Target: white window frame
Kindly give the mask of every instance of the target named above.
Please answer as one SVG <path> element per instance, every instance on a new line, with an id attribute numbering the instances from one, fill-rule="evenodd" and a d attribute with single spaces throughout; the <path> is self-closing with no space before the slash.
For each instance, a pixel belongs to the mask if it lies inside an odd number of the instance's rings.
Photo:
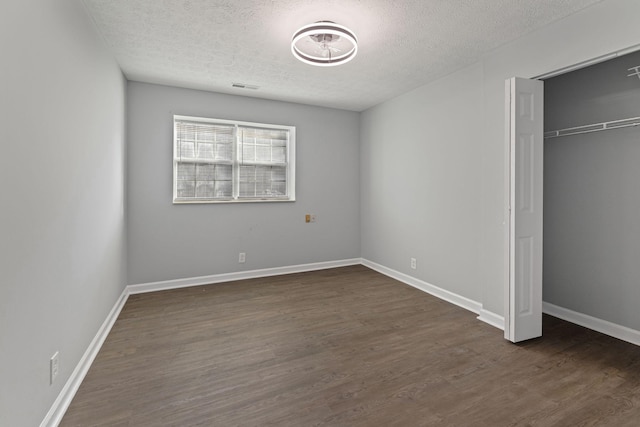
<path id="1" fill-rule="evenodd" d="M 290 202 L 295 201 L 295 126 L 278 125 L 231 120 L 217 119 L 178 115 L 173 115 L 173 204 L 233 203 L 278 202 Z M 181 161 L 179 151 L 177 125 L 181 121 L 187 121 L 198 123 L 230 126 L 234 127 L 232 149 L 233 154 L 232 167 L 232 196 L 228 198 L 178 198 L 178 165 Z M 285 162 L 286 172 L 286 195 L 277 197 L 239 197 L 241 156 L 242 144 L 238 130 L 242 128 L 267 129 L 286 131 L 288 135 L 285 152 L 286 156 Z"/>

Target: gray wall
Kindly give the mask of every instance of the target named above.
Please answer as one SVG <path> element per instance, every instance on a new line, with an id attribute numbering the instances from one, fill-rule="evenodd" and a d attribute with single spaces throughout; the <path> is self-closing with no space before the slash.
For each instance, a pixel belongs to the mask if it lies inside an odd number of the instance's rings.
<path id="1" fill-rule="evenodd" d="M 640 127 L 624 129 L 550 139 L 545 142 L 544 199 L 544 300 L 559 306 L 635 329 L 640 331 L 640 311 L 637 306 L 640 299 L 640 223 L 637 216 L 640 208 Z M 547 80 L 545 84 L 545 131 L 640 116 L 640 79 L 627 77 L 629 67 L 640 65 L 640 53 L 635 53 L 614 60 Z"/>
<path id="2" fill-rule="evenodd" d="M 538 30 L 487 54 L 479 63 L 363 113 L 361 133 L 362 137 L 362 254 L 376 262 L 412 275 L 482 303 L 485 310 L 501 316 L 504 311 L 507 199 L 505 175 L 507 154 L 504 135 L 505 123 L 504 80 L 513 76 L 533 77 L 638 44 L 640 40 L 640 28 L 636 22 L 640 7 L 638 0 L 606 0 Z M 382 179 L 368 180 L 376 167 L 386 176 L 402 178 L 391 195 L 376 188 Z M 438 162 L 423 164 L 410 157 L 415 154 L 426 161 L 436 157 L 435 147 L 444 151 Z M 419 254 L 419 268 L 415 271 L 408 269 L 408 257 Z M 396 144 L 409 151 L 409 156 L 396 155 L 392 146 Z M 435 224 L 427 224 L 423 219 L 441 221 Z M 395 134 L 401 135 L 401 140 L 414 142 L 397 142 Z M 406 178 L 421 184 L 407 184 Z M 374 135 L 381 134 L 388 136 L 386 140 Z M 438 119 L 430 119 L 427 114 L 434 114 Z M 400 246 L 390 246 L 389 239 Z M 470 156 L 479 156 L 471 163 Z M 410 193 L 418 191 L 417 199 Z"/>
<path id="3" fill-rule="evenodd" d="M 0 215 L 0 426 L 37 426 L 43 419 L 126 284 L 124 194 L 125 82 L 117 65 L 103 47 L 79 2 L 70 0 L 50 1 L 4 1 L 0 15 L 1 88 L 0 107 L 2 206 Z M 56 350 L 60 352 L 59 376 L 53 385 L 49 386 L 49 359 Z"/>
<path id="4" fill-rule="evenodd" d="M 354 258 L 360 255 L 358 152 L 359 130 L 359 114 L 353 112 L 140 83 L 130 82 L 128 88 L 128 225 L 129 283 L 134 284 L 257 269 Z M 172 205 L 172 162 L 173 114 L 296 126 L 296 202 L 278 203 Z M 306 213 L 317 214 L 317 223 L 306 224 L 303 218 Z M 238 264 L 238 254 L 246 251 L 246 264 Z"/>
<path id="5" fill-rule="evenodd" d="M 479 113 L 482 109 L 482 67 L 476 65 L 396 98 L 366 111 L 362 116 L 361 178 L 362 246 L 362 257 L 477 301 L 482 298 L 478 285 L 480 236 L 481 146 L 478 139 L 482 123 Z M 413 256 L 417 261 L 417 270 L 410 269 L 410 260 Z"/>

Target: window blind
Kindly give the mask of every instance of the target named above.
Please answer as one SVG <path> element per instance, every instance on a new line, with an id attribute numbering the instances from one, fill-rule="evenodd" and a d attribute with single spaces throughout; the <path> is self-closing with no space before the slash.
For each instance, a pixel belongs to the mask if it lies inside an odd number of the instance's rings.
<path id="1" fill-rule="evenodd" d="M 283 130 L 248 128 L 240 127 L 239 132 L 240 157 L 239 162 L 239 198 L 271 197 L 275 198 L 287 196 L 287 183 L 286 176 L 287 160 L 286 156 L 288 136 L 288 132 Z"/>
<path id="2" fill-rule="evenodd" d="M 185 121 L 176 121 L 175 125 L 177 160 L 176 169 L 176 196 L 177 200 L 222 199 L 232 198 L 233 192 L 232 178 L 234 127 Z"/>
<path id="3" fill-rule="evenodd" d="M 293 200 L 293 128 L 270 125 L 258 125 L 241 122 L 222 121 L 174 116 L 174 202 L 179 203 L 218 201 Z"/>

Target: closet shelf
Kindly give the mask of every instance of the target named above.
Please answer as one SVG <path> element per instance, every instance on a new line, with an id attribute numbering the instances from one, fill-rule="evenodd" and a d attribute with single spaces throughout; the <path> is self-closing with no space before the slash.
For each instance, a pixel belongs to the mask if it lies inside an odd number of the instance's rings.
<path id="1" fill-rule="evenodd" d="M 640 117 L 630 118 L 612 121 L 573 127 L 557 130 L 546 132 L 544 134 L 544 138 L 547 139 L 565 136 L 588 133 L 613 129 L 636 126 L 640 125 Z"/>

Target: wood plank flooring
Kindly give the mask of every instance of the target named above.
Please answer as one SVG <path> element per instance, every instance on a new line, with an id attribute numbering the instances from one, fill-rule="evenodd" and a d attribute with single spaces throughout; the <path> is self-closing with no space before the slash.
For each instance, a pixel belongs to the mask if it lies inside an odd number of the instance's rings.
<path id="1" fill-rule="evenodd" d="M 131 296 L 125 306 L 62 421 L 61 426 L 501 426 L 640 426 L 640 348 L 549 316 L 544 316 L 544 337 L 517 345 L 506 342 L 501 331 L 479 321 L 469 312 L 359 265 L 322 271 L 196 287 Z"/>

